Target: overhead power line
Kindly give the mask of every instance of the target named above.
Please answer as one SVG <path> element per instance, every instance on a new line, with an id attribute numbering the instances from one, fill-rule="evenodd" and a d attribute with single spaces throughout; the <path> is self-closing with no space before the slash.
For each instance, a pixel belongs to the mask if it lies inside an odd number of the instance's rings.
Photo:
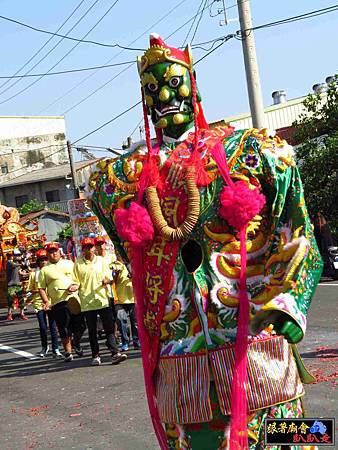
<path id="1" fill-rule="evenodd" d="M 141 104 L 141 101 L 138 101 L 138 102 L 131 106 L 126 109 L 109 120 L 90 132 L 73 142 L 72 141 L 72 145 L 74 145 L 93 134 L 100 130 L 111 123 L 115 121 L 121 117 Z"/>
<path id="2" fill-rule="evenodd" d="M 92 40 L 81 39 L 66 35 L 61 34 L 57 32 L 53 32 L 43 29 L 31 26 L 20 21 L 1 15 L 0 14 L 0 19 L 11 22 L 30 29 L 38 32 L 50 35 L 54 37 L 58 37 L 80 43 L 87 44 L 91 44 L 103 47 L 113 48 L 117 47 L 126 50 L 130 50 L 141 51 L 145 49 L 143 49 L 126 47 L 120 44 L 116 43 L 110 44 L 96 41 Z"/>
<path id="3" fill-rule="evenodd" d="M 190 41 L 191 45 L 192 44 L 195 38 L 196 34 L 201 22 L 202 18 L 203 18 L 204 10 L 207 9 L 206 6 L 207 0 L 204 1 L 204 6 L 200 14 L 200 17 L 198 19 L 197 24 L 195 28 L 194 32 Z"/>
<path id="4" fill-rule="evenodd" d="M 149 27 L 143 32 L 139 35 L 131 42 L 127 45 L 133 45 L 139 39 L 152 30 L 156 26 L 160 23 L 176 10 L 180 6 L 188 0 L 182 0 L 163 15 Z M 40 113 L 45 111 L 66 97 L 72 92 L 84 83 L 90 78 L 96 74 L 98 70 L 85 77 L 62 95 L 60 96 L 41 110 L 40 109 Z M 106 65 L 110 63 L 121 54 L 124 50 L 122 49 L 116 54 L 111 58 L 108 59 L 105 63 Z"/>
<path id="5" fill-rule="evenodd" d="M 202 8 L 203 2 L 206 0 L 201 0 L 201 1 L 197 9 L 196 13 L 187 33 L 184 40 L 183 41 L 183 46 L 187 43 L 188 39 L 188 38 L 193 27 L 197 18 L 198 14 L 200 14 L 200 9 Z M 201 13 L 202 14 L 203 12 L 203 8 Z"/>
<path id="6" fill-rule="evenodd" d="M 83 103 L 112 82 L 117 78 L 123 73 L 127 71 L 134 64 L 131 64 L 125 68 L 115 75 L 110 79 L 101 85 L 93 91 L 76 103 L 61 113 L 63 115 L 65 115 Z M 182 28 L 178 28 L 175 32 L 171 34 L 171 36 L 181 29 Z M 201 13 L 196 13 L 193 17 L 199 16 L 197 15 Z M 166 35 L 165 40 L 169 39 Z M 204 7 L 203 11 L 207 7 Z M 123 50 L 119 52 L 120 54 Z M 212 0 L 215 1 L 217 0 Z"/>
<path id="7" fill-rule="evenodd" d="M 62 71 L 53 72 L 45 73 L 30 74 L 26 75 L 8 76 L 0 76 L 0 80 L 1 79 L 11 78 L 9 79 L 17 78 L 29 78 L 43 76 L 51 76 L 64 74 L 81 72 L 94 70 L 98 69 L 102 69 L 125 65 L 133 63 L 133 64 L 137 61 L 126 61 L 122 62 L 119 62 L 119 63 L 103 65 L 83 68 L 66 70 Z"/>
<path id="8" fill-rule="evenodd" d="M 63 112 L 62 115 L 66 115 L 66 114 L 80 105 L 97 93 L 99 91 L 109 84 L 117 78 L 123 73 L 125 72 L 131 67 L 135 64 L 135 62 L 131 62 L 131 64 L 130 64 L 119 72 L 106 82 L 91 92 L 86 96 L 76 103 L 74 104 Z"/>
<path id="9" fill-rule="evenodd" d="M 123 111 L 113 117 L 98 127 L 72 142 L 70 146 L 74 146 L 82 140 L 94 134 L 98 131 L 117 120 L 141 104 L 141 101 L 138 101 L 138 102 L 131 106 L 127 108 Z M 36 163 L 40 162 L 54 155 L 67 148 L 65 145 L 60 151 L 60 149 L 54 152 L 39 159 Z M 25 168 L 29 167 L 29 165 L 22 167 L 19 169 L 15 169 L 11 171 L 7 173 L 13 173 Z M 198 60 L 195 64 L 199 64 Z M 91 147 L 95 148 L 95 145 Z M 0 184 L 0 188 L 1 190 L 1 186 Z"/>
<path id="10" fill-rule="evenodd" d="M 136 107 L 138 105 L 142 102 L 140 101 L 125 110 L 124 111 L 103 124 L 99 127 L 80 138 L 75 141 L 74 144 L 87 137 L 95 133 L 106 126 L 119 118 Z M 218 40 L 222 39 L 220 43 L 215 47 L 209 51 L 201 58 L 195 62 L 195 65 L 199 64 L 203 60 L 232 38 L 234 38 L 240 34 L 240 30 L 235 33 L 232 33 L 228 35 L 218 39 Z M 296 17 L 301 18 L 300 20 L 311 14 L 315 13 L 313 11 L 310 13 L 306 13 L 299 16 L 296 16 L 292 18 L 283 19 L 282 21 L 278 21 L 277 25 L 282 24 L 279 22 L 283 22 L 287 23 L 290 19 L 294 19 Z M 270 26 L 274 23 L 270 23 L 258 27 L 264 29 L 265 25 Z M 331 12 L 327 10 L 332 8 L 326 8 L 327 12 Z M 338 9 L 338 4 L 334 7 Z M 322 13 L 323 10 L 318 10 Z M 257 27 L 253 27 L 254 30 Z M 250 31 L 249 29 L 245 31 Z"/>
<path id="11" fill-rule="evenodd" d="M 90 29 L 83 37 L 83 39 L 89 35 L 101 22 L 109 13 L 113 8 L 119 1 L 120 0 L 115 0 L 115 1 L 100 18 Z M 5 103 L 16 97 L 25 91 L 38 82 L 45 76 L 45 74 L 41 76 L 41 77 L 34 81 L 23 89 L 10 97 L 0 102 L 0 105 Z M 77 42 L 69 51 L 50 68 L 47 72 L 48 73 L 52 70 L 67 57 L 70 53 L 74 51 L 80 43 L 81 42 Z"/>
<path id="12" fill-rule="evenodd" d="M 170 34 L 165 38 L 168 39 L 171 37 L 186 26 L 188 24 L 196 18 L 201 12 L 199 12 L 193 16 L 188 20 L 181 25 L 181 26 L 176 29 Z M 211 0 L 202 10 L 202 12 L 210 6 L 218 0 Z"/>
<path id="13" fill-rule="evenodd" d="M 286 23 L 293 22 L 297 20 L 303 20 L 304 18 L 308 18 L 314 14 L 317 15 L 325 14 L 324 10 L 327 12 L 332 12 L 328 10 L 332 10 L 338 9 L 338 5 L 320 10 L 314 11 L 297 16 L 295 16 L 255 27 L 244 31 L 249 31 L 248 32 L 252 30 L 266 28 L 271 26 L 275 26 Z M 74 141 L 71 145 L 74 145 L 93 134 L 107 126 L 138 106 L 142 102 L 140 101 L 126 109 L 101 125 L 83 136 Z M 195 65 L 196 65 L 208 56 L 215 51 L 226 42 L 232 38 L 238 37 L 238 36 L 241 32 L 239 31 L 217 39 L 222 41 L 219 44 L 204 55 L 203 57 L 196 61 Z M 60 151 L 60 148 L 58 151 L 44 157 L 36 162 L 39 162 L 52 156 Z M 8 173 L 12 173 L 22 169 L 20 168 Z"/>
<path id="14" fill-rule="evenodd" d="M 54 37 L 55 36 L 51 36 L 28 60 L 16 71 L 12 77 L 8 77 L 8 80 L 3 83 L 0 85 L 0 89 L 8 83 L 10 79 L 15 77 L 18 74 L 36 57 L 48 44 Z M 85 0 L 82 0 L 60 26 L 56 31 L 56 33 L 60 31 L 63 27 L 71 18 L 79 8 Z"/>
<path id="15" fill-rule="evenodd" d="M 253 27 L 250 29 L 245 31 L 253 31 L 265 28 L 277 26 L 302 20 L 307 19 L 318 16 L 337 11 L 338 9 L 338 4 L 329 7 L 316 10 L 283 19 L 258 26 Z"/>
<path id="16" fill-rule="evenodd" d="M 28 74 L 44 60 L 62 43 L 64 39 L 62 38 L 46 53 L 28 70 L 24 73 L 24 76 Z M 98 2 L 100 0 L 95 0 L 91 5 L 82 15 L 68 31 L 66 34 L 66 36 L 73 30 L 77 27 L 77 26 L 89 13 L 92 9 Z M 11 84 L 7 88 L 0 92 L 0 96 L 6 92 L 14 86 L 19 82 L 20 82 L 20 78 L 19 80 L 16 80 Z M 22 92 L 26 90 L 26 89 L 23 89 Z M 29 88 L 31 86 L 28 86 L 27 89 Z"/>

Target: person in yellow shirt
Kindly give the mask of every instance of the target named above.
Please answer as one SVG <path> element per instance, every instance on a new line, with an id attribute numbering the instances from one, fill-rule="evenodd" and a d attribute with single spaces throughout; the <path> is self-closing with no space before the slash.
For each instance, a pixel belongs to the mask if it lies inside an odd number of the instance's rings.
<path id="1" fill-rule="evenodd" d="M 38 287 L 38 279 L 41 269 L 48 264 L 47 250 L 41 249 L 36 252 L 36 269 L 30 272 L 27 291 L 31 294 L 30 302 L 35 310 L 39 326 L 40 336 L 42 349 L 37 355 L 43 358 L 49 353 L 48 339 L 47 334 L 48 330 L 47 319 L 48 318 L 49 329 L 51 334 L 52 352 L 54 357 L 63 357 L 59 349 L 57 328 L 56 323 L 52 315 L 50 310 L 44 310 L 44 304 L 40 295 Z"/>
<path id="2" fill-rule="evenodd" d="M 47 254 L 49 263 L 41 269 L 38 280 L 38 284 L 39 292 L 46 310 L 50 309 L 56 322 L 65 353 L 65 361 L 69 362 L 73 360 L 72 349 L 72 336 L 73 338 L 73 344 L 75 351 L 79 356 L 84 355 L 80 346 L 80 340 L 85 330 L 85 325 L 81 313 L 76 315 L 71 313 L 68 303 L 75 301 L 80 307 L 77 292 L 77 287 L 72 283 L 73 261 L 61 259 L 61 253 L 58 244 L 53 242 L 46 245 Z"/>
<path id="3" fill-rule="evenodd" d="M 78 258 L 75 264 L 73 274 L 73 283 L 78 286 L 81 303 L 81 307 L 86 321 L 92 354 L 92 365 L 100 365 L 101 363 L 97 333 L 97 316 L 100 316 L 107 339 L 106 344 L 112 354 L 112 364 L 118 364 L 127 359 L 127 355 L 123 354 L 119 352 L 114 333 L 114 320 L 109 301 L 109 292 L 108 287 L 112 282 L 111 271 L 107 262 L 103 257 L 95 255 L 95 244 L 93 238 L 84 238 L 81 243 L 83 257 Z"/>
<path id="4" fill-rule="evenodd" d="M 140 346 L 136 319 L 134 293 L 131 278 L 128 269 L 121 261 L 117 260 L 111 264 L 112 269 L 115 274 L 114 278 L 116 289 L 115 307 L 117 316 L 117 324 L 121 337 L 122 343 L 121 350 L 126 352 L 129 348 L 129 340 L 128 317 L 130 322 L 131 334 L 134 348 L 139 350 Z"/>

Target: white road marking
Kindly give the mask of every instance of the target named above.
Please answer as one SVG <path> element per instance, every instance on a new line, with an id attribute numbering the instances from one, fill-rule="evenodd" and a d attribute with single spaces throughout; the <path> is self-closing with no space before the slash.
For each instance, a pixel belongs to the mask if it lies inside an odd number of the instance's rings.
<path id="1" fill-rule="evenodd" d="M 338 283 L 318 283 L 319 286 L 338 286 Z"/>
<path id="2" fill-rule="evenodd" d="M 9 346 L 0 344 L 0 350 L 11 352 L 23 357 L 27 358 L 31 360 L 39 359 L 38 357 L 28 352 L 20 350 L 17 349 Z"/>

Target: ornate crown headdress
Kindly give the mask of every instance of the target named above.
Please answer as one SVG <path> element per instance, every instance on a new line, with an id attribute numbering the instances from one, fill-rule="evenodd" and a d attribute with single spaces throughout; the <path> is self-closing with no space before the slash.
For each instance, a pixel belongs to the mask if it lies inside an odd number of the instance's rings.
<path id="1" fill-rule="evenodd" d="M 139 75 L 142 75 L 149 66 L 163 62 L 175 62 L 185 66 L 188 70 L 192 70 L 193 65 L 193 61 L 191 48 L 189 43 L 184 50 L 168 46 L 163 40 L 157 33 L 152 33 L 150 36 L 150 47 L 145 51 L 144 55 L 137 58 Z"/>

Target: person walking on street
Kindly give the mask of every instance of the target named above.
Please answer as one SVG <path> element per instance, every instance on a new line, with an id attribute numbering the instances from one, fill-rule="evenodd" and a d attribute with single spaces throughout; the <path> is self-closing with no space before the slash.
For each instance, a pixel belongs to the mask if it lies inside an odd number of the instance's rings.
<path id="1" fill-rule="evenodd" d="M 133 339 L 133 345 L 136 350 L 140 348 L 136 319 L 134 295 L 132 283 L 127 267 L 121 262 L 117 260 L 112 264 L 112 268 L 115 273 L 115 277 L 114 279 L 116 287 L 116 293 L 117 297 L 115 306 L 117 315 L 117 323 L 121 337 L 122 343 L 121 350 L 126 352 L 129 348 L 129 339 L 128 316 L 130 322 L 132 341 Z"/>
<path id="2" fill-rule="evenodd" d="M 47 250 L 41 249 L 36 252 L 36 262 L 37 266 L 35 270 L 31 271 L 28 284 L 28 292 L 32 293 L 31 301 L 37 316 L 37 318 L 39 325 L 41 344 L 42 348 L 38 355 L 43 358 L 49 353 L 49 350 L 47 334 L 48 330 L 47 319 L 48 318 L 49 329 L 51 334 L 52 349 L 53 357 L 63 357 L 59 350 L 58 339 L 58 335 L 56 323 L 52 315 L 50 310 L 45 310 L 43 301 L 40 295 L 38 287 L 38 280 L 41 268 L 48 264 Z"/>
<path id="3" fill-rule="evenodd" d="M 96 255 L 103 257 L 108 265 L 109 268 L 112 269 L 112 265 L 116 260 L 116 256 L 114 251 L 110 252 L 107 251 L 107 244 L 106 240 L 104 236 L 98 236 L 94 239 L 95 247 L 95 251 Z M 115 323 L 117 319 L 114 301 L 116 294 L 115 283 L 112 283 L 108 288 L 110 299 L 110 305 L 112 309 Z"/>
<path id="4" fill-rule="evenodd" d="M 52 242 L 46 245 L 47 252 L 49 263 L 41 269 L 38 280 L 38 286 L 40 295 L 44 304 L 45 311 L 51 309 L 52 316 L 55 319 L 65 353 L 65 361 L 69 362 L 73 360 L 72 347 L 72 335 L 74 348 L 81 357 L 83 353 L 80 345 L 80 340 L 85 329 L 81 314 L 73 315 L 68 307 L 69 300 L 80 303 L 76 292 L 77 287 L 72 284 L 73 261 L 61 259 L 61 252 L 57 243 Z"/>
<path id="5" fill-rule="evenodd" d="M 115 261 L 116 257 L 114 252 L 107 252 L 107 244 L 106 240 L 104 236 L 98 236 L 94 238 L 95 247 L 95 251 L 96 255 L 103 257 L 106 261 L 110 268 L 113 261 Z M 114 302 L 114 297 L 116 297 L 115 288 L 114 283 L 107 286 L 109 293 L 109 300 L 110 306 L 112 310 L 114 321 L 114 334 L 116 337 L 117 327 L 116 323 L 117 319 L 116 312 Z M 103 327 L 102 322 L 99 316 L 98 317 L 97 326 L 97 330 L 99 338 L 102 338 L 103 331 Z"/>
<path id="6" fill-rule="evenodd" d="M 107 339 L 106 344 L 112 354 L 112 364 L 118 364 L 127 359 L 127 355 L 119 352 L 114 333 L 114 320 L 112 310 L 109 304 L 109 292 L 107 288 L 112 282 L 111 271 L 108 264 L 103 257 L 95 255 L 95 241 L 91 238 L 84 238 L 81 243 L 83 256 L 76 261 L 73 274 L 73 283 L 78 286 L 81 303 L 81 308 L 84 314 L 88 330 L 89 338 L 92 354 L 92 365 L 100 365 L 101 363 L 97 333 L 97 316 L 100 316 Z"/>
<path id="7" fill-rule="evenodd" d="M 21 283 L 20 276 L 23 273 L 20 268 L 20 252 L 14 249 L 14 255 L 9 255 L 6 265 L 6 272 L 8 291 L 8 311 L 7 320 L 10 321 L 14 320 L 12 314 L 12 310 L 14 303 L 16 297 L 19 304 L 20 314 L 19 318 L 22 320 L 28 320 L 24 313 L 25 304 L 23 296 L 23 291 Z"/>

